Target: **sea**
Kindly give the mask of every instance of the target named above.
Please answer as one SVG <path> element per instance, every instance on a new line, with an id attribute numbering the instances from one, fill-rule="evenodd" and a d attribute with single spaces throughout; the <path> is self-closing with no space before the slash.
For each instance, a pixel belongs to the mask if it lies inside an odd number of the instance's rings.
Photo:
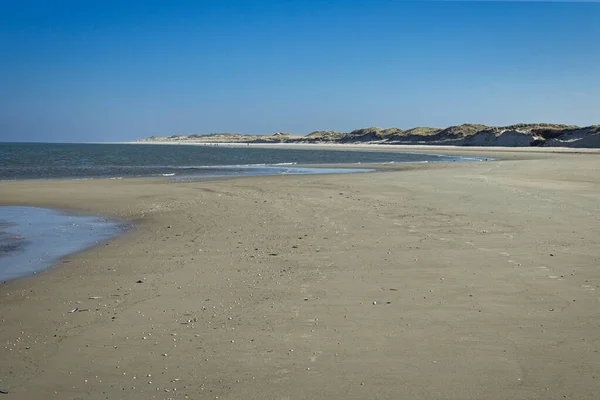
<path id="1" fill-rule="evenodd" d="M 371 172 L 377 170 L 361 164 L 421 163 L 438 162 L 484 161 L 489 159 L 483 158 L 385 151 L 349 150 L 274 147 L 209 145 L 131 144 L 0 143 L 0 180 L 49 180 L 153 178 L 158 177 L 175 181 L 203 180 L 211 178 L 265 175 L 276 175 L 350 173 Z M 127 228 L 124 224 L 99 215 L 77 215 L 64 210 L 54 210 L 34 207 L 0 206 L 0 282 L 33 274 L 54 265 L 59 258 L 84 249 L 116 236 Z M 336 164 L 352 164 L 352 168 L 335 168 Z"/>
<path id="2" fill-rule="evenodd" d="M 364 168 L 358 168 L 359 164 L 370 164 L 430 162 L 478 161 L 484 158 L 467 158 L 443 155 L 372 151 L 323 149 L 212 145 L 134 144 L 88 144 L 0 143 L 0 180 L 121 178 L 142 177 L 215 177 L 261 175 L 364 172 Z M 354 164 L 358 167 L 352 170 L 330 168 L 324 169 L 310 168 L 310 164 Z"/>

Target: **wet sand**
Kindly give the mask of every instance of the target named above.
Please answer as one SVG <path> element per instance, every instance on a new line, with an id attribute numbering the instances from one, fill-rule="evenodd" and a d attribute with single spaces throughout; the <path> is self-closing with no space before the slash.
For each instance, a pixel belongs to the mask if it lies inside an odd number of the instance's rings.
<path id="1" fill-rule="evenodd" d="M 597 399 L 600 379 L 600 154 L 477 151 L 477 156 L 503 156 L 503 161 L 385 167 L 391 171 L 346 175 L 280 176 L 169 184 L 168 179 L 11 182 L 0 182 L 0 204 L 55 207 L 102 214 L 137 223 L 127 234 L 84 252 L 66 257 L 56 267 L 32 277 L 0 283 L 0 390 L 8 391 L 7 399 L 314 399 Z"/>

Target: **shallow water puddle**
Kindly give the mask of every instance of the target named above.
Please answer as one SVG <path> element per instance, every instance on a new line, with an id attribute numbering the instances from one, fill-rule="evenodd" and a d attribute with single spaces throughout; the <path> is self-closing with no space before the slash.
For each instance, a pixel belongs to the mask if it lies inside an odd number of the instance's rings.
<path id="1" fill-rule="evenodd" d="M 0 211 L 0 280 L 8 280 L 30 275 L 54 265 L 58 259 L 69 254 L 86 249 L 100 242 L 116 236 L 124 230 L 125 225 L 99 216 L 74 216 L 55 210 L 33 207 L 1 206 Z"/>

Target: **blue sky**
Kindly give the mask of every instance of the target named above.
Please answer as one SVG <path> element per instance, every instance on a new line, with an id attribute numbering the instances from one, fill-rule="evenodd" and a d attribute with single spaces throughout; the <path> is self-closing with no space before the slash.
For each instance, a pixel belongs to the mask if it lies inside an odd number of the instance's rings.
<path id="1" fill-rule="evenodd" d="M 0 0 L 0 141 L 126 141 L 148 136 L 218 132 L 269 133 L 280 131 L 303 134 L 318 129 L 346 131 L 372 125 L 384 127 L 445 126 L 468 122 L 495 125 L 540 121 L 583 125 L 600 124 L 600 2 L 481 2 L 362 0 L 182 1 Z"/>

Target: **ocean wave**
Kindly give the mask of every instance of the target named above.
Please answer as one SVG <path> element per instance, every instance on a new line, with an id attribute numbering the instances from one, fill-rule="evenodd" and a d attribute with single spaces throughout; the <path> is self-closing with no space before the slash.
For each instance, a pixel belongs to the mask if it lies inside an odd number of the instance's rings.
<path id="1" fill-rule="evenodd" d="M 287 162 L 283 163 L 277 163 L 269 164 L 265 163 L 251 164 L 243 164 L 221 165 L 200 165 L 178 166 L 157 166 L 151 168 L 184 169 L 224 169 L 247 168 L 275 167 L 286 166 L 297 165 L 297 162 Z"/>

